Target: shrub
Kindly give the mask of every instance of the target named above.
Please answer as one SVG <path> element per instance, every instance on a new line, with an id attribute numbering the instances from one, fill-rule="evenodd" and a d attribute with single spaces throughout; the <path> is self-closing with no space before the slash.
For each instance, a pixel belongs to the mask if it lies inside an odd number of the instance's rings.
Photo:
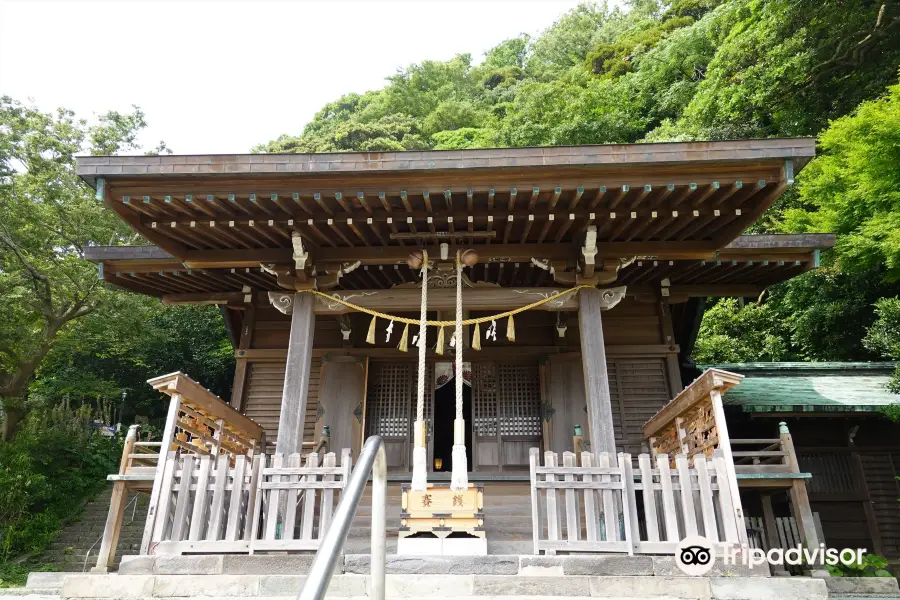
<path id="1" fill-rule="evenodd" d="M 891 573 L 887 571 L 888 561 L 883 557 L 873 554 L 865 554 L 859 563 L 854 562 L 850 563 L 839 561 L 834 565 L 826 565 L 826 568 L 831 575 L 835 577 L 891 577 Z"/>
<path id="2" fill-rule="evenodd" d="M 50 409 L 37 408 L 30 412 L 13 440 L 0 443 L 0 563 L 20 554 L 34 554 L 43 551 L 57 534 L 65 522 L 78 514 L 86 501 L 94 496 L 105 485 L 106 475 L 115 470 L 120 453 L 118 440 L 98 435 L 90 430 L 90 407 L 72 410 L 64 403 Z"/>

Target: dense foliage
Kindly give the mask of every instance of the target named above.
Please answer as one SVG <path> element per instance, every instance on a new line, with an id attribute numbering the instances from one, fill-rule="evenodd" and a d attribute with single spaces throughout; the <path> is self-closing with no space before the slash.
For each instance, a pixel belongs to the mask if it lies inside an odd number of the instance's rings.
<path id="1" fill-rule="evenodd" d="M 627 11 L 586 4 L 566 14 L 535 40 L 525 36 L 504 41 L 491 49 L 477 66 L 470 55 L 412 65 L 389 77 L 385 88 L 360 94 L 350 93 L 325 106 L 298 136 L 286 135 L 257 148 L 269 152 L 306 152 L 577 144 L 661 140 L 816 135 L 832 119 L 850 113 L 860 102 L 878 96 L 895 78 L 900 59 L 899 8 L 865 0 L 674 0 L 635 0 Z"/>
<path id="2" fill-rule="evenodd" d="M 0 563 L 21 553 L 32 554 L 42 551 L 58 532 L 64 521 L 77 514 L 85 502 L 104 486 L 106 475 L 116 468 L 121 450 L 115 438 L 100 436 L 89 428 L 92 412 L 87 406 L 75 409 L 64 403 L 53 407 L 33 409 L 22 422 L 16 437 L 12 441 L 0 443 Z"/>

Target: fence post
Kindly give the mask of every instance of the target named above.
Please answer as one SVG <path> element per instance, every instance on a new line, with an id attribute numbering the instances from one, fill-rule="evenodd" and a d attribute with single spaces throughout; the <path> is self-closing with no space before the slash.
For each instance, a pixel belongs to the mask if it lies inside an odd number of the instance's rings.
<path id="1" fill-rule="evenodd" d="M 623 508 L 624 534 L 629 556 L 634 556 L 636 542 L 640 537 L 639 532 L 633 474 L 633 466 L 631 460 L 631 455 L 627 453 L 619 453 L 618 458 L 619 468 L 621 473 L 620 477 L 623 484 L 622 494 L 623 500 L 622 504 Z"/>
<path id="2" fill-rule="evenodd" d="M 548 541 L 555 542 L 559 540 L 559 517 L 557 501 L 558 497 L 556 489 L 547 488 L 546 492 L 546 496 L 548 527 Z M 545 466 L 550 467 L 554 467 L 558 466 L 557 459 L 557 454 L 551 451 L 545 452 Z M 545 477 L 548 482 L 556 481 L 556 476 L 548 473 Z M 556 555 L 556 549 L 547 549 L 545 554 L 552 555 Z"/>
<path id="3" fill-rule="evenodd" d="M 530 478 L 531 486 L 531 509 L 533 536 L 533 551 L 535 555 L 539 555 L 539 537 L 541 529 L 539 506 L 539 497 L 536 485 L 537 479 L 536 469 L 539 464 L 539 457 L 540 453 L 539 448 L 530 448 L 529 453 Z"/>

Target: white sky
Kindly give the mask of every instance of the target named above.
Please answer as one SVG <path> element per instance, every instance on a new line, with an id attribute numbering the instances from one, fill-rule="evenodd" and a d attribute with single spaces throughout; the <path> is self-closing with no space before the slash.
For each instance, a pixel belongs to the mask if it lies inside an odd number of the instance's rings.
<path id="1" fill-rule="evenodd" d="M 577 0 L 359 1 L 183 2 L 0 0 L 0 92 L 24 102 L 30 98 L 42 111 L 64 106 L 87 118 L 110 109 L 126 111 L 135 103 L 144 110 L 149 126 L 140 139 L 148 150 L 163 139 L 175 153 L 240 153 L 283 133 L 298 134 L 319 108 L 346 92 L 360 92 L 383 87 L 384 78 L 403 66 L 426 59 L 444 60 L 468 51 L 476 61 L 494 44 L 523 32 L 535 34 L 552 24 L 562 13 L 578 4 Z"/>

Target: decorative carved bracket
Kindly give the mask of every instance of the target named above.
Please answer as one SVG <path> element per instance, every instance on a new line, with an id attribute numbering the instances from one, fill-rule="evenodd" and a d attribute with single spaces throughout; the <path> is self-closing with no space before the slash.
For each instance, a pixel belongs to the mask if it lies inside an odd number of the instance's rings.
<path id="1" fill-rule="evenodd" d="M 616 306 L 625 296 L 627 290 L 626 286 L 618 286 L 620 287 L 609 288 L 600 290 L 601 310 L 608 310 Z"/>
<path id="2" fill-rule="evenodd" d="M 268 297 L 269 301 L 277 310 L 283 314 L 289 315 L 292 314 L 294 298 L 294 294 L 268 291 Z"/>

